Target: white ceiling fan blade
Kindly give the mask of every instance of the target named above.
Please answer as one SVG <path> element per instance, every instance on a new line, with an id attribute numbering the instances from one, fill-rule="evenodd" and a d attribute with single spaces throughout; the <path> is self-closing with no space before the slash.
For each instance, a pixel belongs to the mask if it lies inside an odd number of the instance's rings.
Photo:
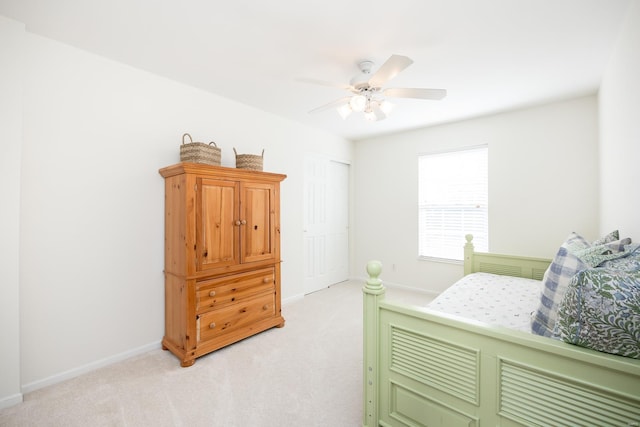
<path id="1" fill-rule="evenodd" d="M 413 60 L 405 56 L 397 55 L 392 55 L 374 74 L 369 80 L 369 86 L 376 88 L 382 87 L 385 83 L 393 78 L 407 67 L 413 63 Z"/>
<path id="2" fill-rule="evenodd" d="M 434 100 L 441 100 L 447 95 L 447 91 L 444 89 L 436 89 L 414 88 L 390 88 L 383 91 L 384 96 L 390 97 L 405 98 L 412 98 Z"/>
<path id="3" fill-rule="evenodd" d="M 345 97 L 338 99 L 329 103 L 316 108 L 307 113 L 311 114 L 323 111 L 328 109 L 335 108 L 348 103 L 350 99 L 350 97 Z"/>

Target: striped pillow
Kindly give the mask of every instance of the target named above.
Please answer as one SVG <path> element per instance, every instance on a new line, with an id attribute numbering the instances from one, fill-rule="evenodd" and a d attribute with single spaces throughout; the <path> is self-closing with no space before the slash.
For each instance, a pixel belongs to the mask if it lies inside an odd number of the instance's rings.
<path id="1" fill-rule="evenodd" d="M 569 282 L 576 273 L 589 267 L 577 257 L 572 252 L 588 248 L 592 245 L 578 234 L 573 231 L 560 247 L 554 259 L 544 274 L 542 281 L 542 290 L 538 309 L 534 312 L 532 320 L 532 331 L 534 334 L 551 337 L 553 334 L 557 317 L 558 307 L 564 296 L 568 287 Z"/>

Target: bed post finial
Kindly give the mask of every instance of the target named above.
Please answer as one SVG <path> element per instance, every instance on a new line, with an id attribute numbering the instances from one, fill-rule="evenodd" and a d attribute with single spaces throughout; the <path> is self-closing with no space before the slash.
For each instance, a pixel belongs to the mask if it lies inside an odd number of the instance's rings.
<path id="1" fill-rule="evenodd" d="M 367 263 L 366 268 L 369 278 L 366 282 L 366 286 L 370 289 L 374 289 L 378 290 L 382 288 L 382 282 L 379 278 L 382 268 L 382 263 L 376 260 L 372 260 Z"/>
<path id="2" fill-rule="evenodd" d="M 466 234 L 465 236 L 466 242 L 464 246 L 464 275 L 471 274 L 473 261 L 474 246 L 472 242 L 473 238 L 473 234 Z"/>

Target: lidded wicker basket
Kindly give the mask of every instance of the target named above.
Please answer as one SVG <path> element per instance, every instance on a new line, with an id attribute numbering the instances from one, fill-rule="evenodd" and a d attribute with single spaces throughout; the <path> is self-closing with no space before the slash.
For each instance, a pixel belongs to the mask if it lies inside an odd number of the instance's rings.
<path id="1" fill-rule="evenodd" d="M 242 169 L 246 169 L 259 171 L 263 171 L 263 166 L 264 148 L 261 155 L 245 154 L 238 154 L 235 148 L 233 148 L 236 158 L 236 168 Z"/>
<path id="2" fill-rule="evenodd" d="M 208 144 L 200 142 L 193 142 L 191 135 L 188 133 L 184 133 L 182 140 L 182 144 L 180 147 L 180 158 L 181 162 L 187 162 L 202 163 L 215 166 L 220 166 L 221 162 L 221 150 L 213 141 Z M 185 143 L 185 138 L 189 138 L 190 143 Z"/>

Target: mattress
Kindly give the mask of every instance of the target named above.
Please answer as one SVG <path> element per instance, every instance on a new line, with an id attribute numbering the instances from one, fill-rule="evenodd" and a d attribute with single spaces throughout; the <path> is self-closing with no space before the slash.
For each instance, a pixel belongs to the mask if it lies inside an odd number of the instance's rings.
<path id="1" fill-rule="evenodd" d="M 442 293 L 428 305 L 429 309 L 459 316 L 493 325 L 501 326 L 522 331 L 531 332 L 531 315 L 537 308 L 540 299 L 541 281 L 537 280 L 498 275 L 487 273 L 474 273 L 464 277 Z"/>

